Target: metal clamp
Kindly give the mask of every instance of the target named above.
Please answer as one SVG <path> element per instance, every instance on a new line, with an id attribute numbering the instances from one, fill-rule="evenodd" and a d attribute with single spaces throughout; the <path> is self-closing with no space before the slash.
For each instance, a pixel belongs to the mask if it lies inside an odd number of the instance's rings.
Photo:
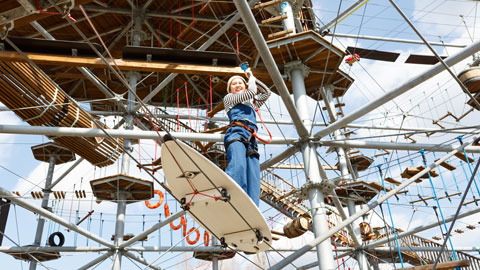
<path id="1" fill-rule="evenodd" d="M 308 77 L 308 76 L 310 72 L 310 68 L 303 63 L 302 61 L 298 60 L 297 61 L 293 61 L 285 64 L 284 67 L 284 73 L 287 74 L 289 82 L 290 81 L 292 80 L 291 71 L 298 69 L 301 69 L 303 74 L 304 79 L 305 78 Z"/>
<path id="2" fill-rule="evenodd" d="M 297 197 L 304 200 L 309 198 L 309 190 L 312 189 L 320 189 L 323 193 L 328 194 L 332 192 L 336 187 L 336 185 L 329 181 L 315 182 L 313 182 L 309 181 L 301 187 L 298 193 L 297 192 Z"/>

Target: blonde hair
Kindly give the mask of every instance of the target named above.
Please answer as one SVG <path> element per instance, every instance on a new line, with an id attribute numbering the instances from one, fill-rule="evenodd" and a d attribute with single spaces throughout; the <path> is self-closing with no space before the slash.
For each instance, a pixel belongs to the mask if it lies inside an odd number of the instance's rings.
<path id="1" fill-rule="evenodd" d="M 230 77 L 227 83 L 227 93 L 230 93 L 230 89 L 231 83 L 232 83 L 234 79 L 239 79 L 237 78 L 241 79 L 244 83 L 246 87 L 247 85 L 247 84 L 246 80 L 242 77 L 238 75 L 233 75 L 235 76 Z"/>

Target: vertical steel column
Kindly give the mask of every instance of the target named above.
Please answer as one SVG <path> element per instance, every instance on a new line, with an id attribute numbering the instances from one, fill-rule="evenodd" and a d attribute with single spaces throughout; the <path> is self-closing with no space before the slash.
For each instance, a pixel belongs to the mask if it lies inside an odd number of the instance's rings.
<path id="1" fill-rule="evenodd" d="M 127 112 L 125 119 L 125 130 L 133 130 L 135 101 L 136 86 L 140 76 L 138 72 L 131 71 L 127 74 L 129 81 L 131 91 L 128 91 Z M 118 248 L 123 242 L 125 222 L 126 202 L 127 194 L 123 192 L 119 192 L 117 196 L 117 211 L 115 233 L 115 246 Z M 138 9 L 134 11 L 134 15 L 135 23 L 132 40 L 132 46 L 139 46 L 142 38 L 142 25 L 145 17 L 142 11 Z M 123 141 L 125 150 L 122 154 L 121 174 L 129 175 L 130 163 L 130 156 L 126 153 L 127 151 L 132 152 L 131 140 L 127 139 Z M 122 251 L 117 249 L 114 253 L 114 261 L 112 267 L 113 270 L 120 270 L 121 268 Z"/>
<path id="2" fill-rule="evenodd" d="M 295 24 L 294 20 L 292 7 L 289 1 L 284 1 L 281 3 L 280 10 L 281 15 L 287 15 L 287 18 L 283 20 L 282 21 L 282 25 L 283 23 L 284 30 L 292 30 L 292 33 L 290 34 L 294 34 L 296 33 Z"/>
<path id="3" fill-rule="evenodd" d="M 330 116 L 332 122 L 336 121 L 335 110 L 335 105 L 333 99 L 333 86 L 328 86 L 320 90 L 322 95 L 326 106 Z M 347 164 L 347 160 L 344 148 L 340 147 L 336 147 L 338 157 L 339 167 L 342 176 L 346 176 L 349 175 L 349 172 Z M 365 254 L 362 250 L 357 250 L 356 256 L 359 266 L 360 270 L 367 270 L 368 268 L 367 260 Z M 360 244 L 361 236 L 360 231 L 359 224 L 358 220 L 352 223 L 353 231 L 354 235 L 351 236 L 356 239 Z M 354 200 L 347 198 L 347 205 L 350 217 L 356 213 L 355 204 Z M 342 138 L 339 130 L 334 130 L 334 139 L 337 140 L 343 139 Z M 356 177 L 352 175 L 353 178 L 357 178 Z M 352 174 L 356 173 L 352 171 Z"/>
<path id="4" fill-rule="evenodd" d="M 126 201 L 126 193 L 120 191 L 116 198 L 118 198 L 117 205 L 116 225 L 115 230 L 115 241 L 114 243 L 116 247 L 119 247 L 123 242 L 124 231 L 125 223 Z M 121 268 L 122 250 L 116 249 L 113 256 L 114 260 L 113 267 L 112 265 L 112 270 L 120 270 Z"/>
<path id="5" fill-rule="evenodd" d="M 304 81 L 304 73 L 301 62 L 300 64 L 292 64 L 290 74 L 294 96 L 294 99 L 300 118 L 307 130 L 310 130 L 312 122 L 309 115 L 306 91 Z M 313 221 L 312 226 L 316 238 L 328 231 L 327 217 L 325 212 L 324 195 L 321 190 L 315 188 L 309 189 L 309 199 L 311 207 L 312 221 Z M 315 146 L 309 142 L 304 142 L 301 147 L 307 179 L 312 182 L 321 183 L 320 169 Z M 331 270 L 335 268 L 331 243 L 329 241 L 325 241 L 317 246 L 317 254 L 320 270 Z"/>
<path id="6" fill-rule="evenodd" d="M 369 269 L 368 262 L 365 252 L 362 250 L 357 250 L 356 253 L 356 257 L 360 270 L 367 270 Z M 359 221 L 358 219 L 353 222 L 352 222 L 354 234 L 356 234 L 351 237 L 357 237 L 359 240 L 362 239 L 361 236 L 359 224 L 360 219 Z M 347 204 L 349 215 L 352 216 L 356 213 L 356 206 L 354 200 L 348 198 Z"/>
<path id="7" fill-rule="evenodd" d="M 56 161 L 56 155 L 51 153 L 49 162 L 49 166 L 45 183 L 44 197 L 43 198 L 41 205 L 42 208 L 47 209 L 49 200 L 50 190 L 48 188 L 51 184 L 53 176 L 54 169 Z M 39 218 L 37 226 L 36 233 L 33 245 L 40 245 L 42 237 L 44 227 L 45 219 L 40 216 L 39 217 Z M 31 261 L 29 269 L 31 270 L 35 270 L 37 265 L 37 261 Z"/>

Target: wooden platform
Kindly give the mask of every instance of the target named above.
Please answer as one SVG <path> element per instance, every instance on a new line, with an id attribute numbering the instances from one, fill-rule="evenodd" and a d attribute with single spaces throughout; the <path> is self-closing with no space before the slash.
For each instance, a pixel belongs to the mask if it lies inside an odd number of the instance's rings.
<path id="1" fill-rule="evenodd" d="M 143 201 L 151 199 L 154 196 L 153 191 L 153 182 L 121 174 L 111 176 L 102 178 L 90 181 L 91 188 L 94 195 L 97 199 L 102 200 L 111 200 L 113 201 L 118 200 L 118 196 L 119 192 L 127 193 L 127 203 L 131 203 L 139 201 Z"/>
<path id="2" fill-rule="evenodd" d="M 425 167 L 421 166 L 417 166 L 419 167 L 408 167 L 402 172 L 401 177 L 404 178 L 410 178 L 414 176 L 420 172 L 421 171 L 425 169 Z M 425 175 L 420 176 L 420 178 L 414 181 L 417 183 L 421 182 L 422 180 L 420 179 L 428 179 L 429 177 L 428 173 L 423 174 Z M 435 169 L 431 169 L 433 170 L 430 170 L 430 176 L 433 177 L 437 177 L 440 175 L 436 173 Z"/>
<path id="3" fill-rule="evenodd" d="M 55 164 L 57 165 L 69 162 L 75 160 L 75 153 L 74 153 L 68 149 L 57 144 L 52 142 L 49 142 L 44 144 L 33 146 L 31 148 L 35 159 L 41 161 L 49 163 L 51 155 L 56 155 Z"/>
<path id="4" fill-rule="evenodd" d="M 333 97 L 340 97 L 344 95 L 354 80 L 344 72 L 338 69 L 345 56 L 345 52 L 334 46 L 314 31 L 307 31 L 295 34 L 289 35 L 276 39 L 268 41 L 267 44 L 270 49 L 272 55 L 280 70 L 283 71 L 284 65 L 286 63 L 302 59 L 302 62 L 310 68 L 310 72 L 309 76 L 305 78 L 305 85 L 308 95 L 315 100 L 322 100 L 321 96 L 318 91 L 319 87 L 333 84 L 334 88 Z M 291 82 L 287 82 L 287 86 L 291 92 Z M 265 81 L 267 85 L 272 84 L 268 81 Z"/>
<path id="5" fill-rule="evenodd" d="M 37 260 L 41 262 L 59 259 L 61 256 L 59 252 L 54 252 L 48 251 L 50 252 L 38 251 L 32 251 L 14 252 L 4 251 L 2 252 L 12 256 L 16 259 L 20 260 L 31 261 L 35 261 Z M 23 246 L 26 247 L 36 247 L 33 245 L 26 245 L 28 246 Z M 31 257 L 33 256 L 34 258 Z"/>

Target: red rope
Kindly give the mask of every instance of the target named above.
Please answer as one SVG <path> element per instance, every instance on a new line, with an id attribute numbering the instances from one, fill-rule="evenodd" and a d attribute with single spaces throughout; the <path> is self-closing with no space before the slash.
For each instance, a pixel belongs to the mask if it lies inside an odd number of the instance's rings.
<path id="1" fill-rule="evenodd" d="M 212 78 L 210 75 L 210 103 L 211 111 L 213 111 L 213 107 L 212 96 L 213 98 L 212 89 Z"/>
<path id="2" fill-rule="evenodd" d="M 198 100 L 197 113 L 196 122 L 195 131 L 197 131 L 199 119 L 199 112 L 201 99 L 199 97 Z"/>
<path id="3" fill-rule="evenodd" d="M 177 133 L 179 130 L 179 89 L 176 89 L 177 97 Z"/>
<path id="4" fill-rule="evenodd" d="M 160 36 L 161 32 L 161 25 L 159 21 L 158 26 L 158 46 L 160 49 L 161 45 L 160 41 L 161 37 L 160 39 L 161 35 Z"/>
<path id="5" fill-rule="evenodd" d="M 236 37 L 236 41 L 237 51 L 237 55 L 239 55 L 239 36 L 238 31 L 235 35 Z"/>
<path id="6" fill-rule="evenodd" d="M 257 108 L 255 108 L 255 110 L 257 113 L 257 114 L 259 117 L 262 124 L 265 128 L 269 135 L 269 140 L 264 140 L 257 136 L 256 132 L 255 131 L 253 135 L 258 139 L 258 140 L 263 142 L 267 144 L 271 143 L 272 141 L 272 136 L 269 130 L 266 126 L 259 112 L 259 109 Z"/>
<path id="7" fill-rule="evenodd" d="M 51 12 L 43 10 L 39 1 L 40 0 L 34 0 L 37 9 L 39 13 L 45 14 L 58 15 L 64 15 L 58 12 Z M 72 22 L 76 22 L 76 20 L 72 17 L 70 13 L 68 13 L 67 16 Z"/>
<path id="8" fill-rule="evenodd" d="M 138 146 L 139 160 L 140 165 L 142 163 L 141 160 L 141 153 L 140 149 L 141 151 L 140 144 L 140 139 L 138 139 Z M 139 171 L 141 171 L 141 166 L 139 166 Z"/>
<path id="9" fill-rule="evenodd" d="M 204 1 L 202 0 L 201 13 L 202 14 L 204 14 L 204 8 L 203 10 L 204 6 Z"/>
<path id="10" fill-rule="evenodd" d="M 157 160 L 157 149 L 158 143 L 156 138 L 155 141 L 155 153 L 154 160 Z M 154 168 L 153 161 L 152 163 L 152 175 L 156 174 L 155 173 L 155 170 L 153 170 Z"/>
<path id="11" fill-rule="evenodd" d="M 207 89 L 207 94 L 206 107 L 205 122 L 204 131 L 208 130 L 207 129 L 207 123 L 208 115 L 207 115 L 209 110 L 209 106 L 208 102 L 209 96 L 209 92 Z"/>
<path id="12" fill-rule="evenodd" d="M 173 21 L 172 15 L 173 17 L 172 12 L 172 10 L 170 6 L 170 44 L 174 43 L 173 42 L 173 26 L 172 19 Z"/>
<path id="13" fill-rule="evenodd" d="M 179 3 L 179 32 L 178 39 L 181 40 L 181 3 Z"/>
<path id="14" fill-rule="evenodd" d="M 196 26 L 195 25 L 195 19 L 194 15 L 195 17 L 194 8 L 194 1 L 192 0 L 192 20 L 193 18 L 192 23 L 192 27 Z"/>
<path id="15" fill-rule="evenodd" d="M 192 130 L 192 126 L 190 112 L 188 97 L 187 84 L 187 82 L 184 82 L 185 90 L 186 97 L 187 109 L 189 117 L 190 130 L 191 128 Z"/>

